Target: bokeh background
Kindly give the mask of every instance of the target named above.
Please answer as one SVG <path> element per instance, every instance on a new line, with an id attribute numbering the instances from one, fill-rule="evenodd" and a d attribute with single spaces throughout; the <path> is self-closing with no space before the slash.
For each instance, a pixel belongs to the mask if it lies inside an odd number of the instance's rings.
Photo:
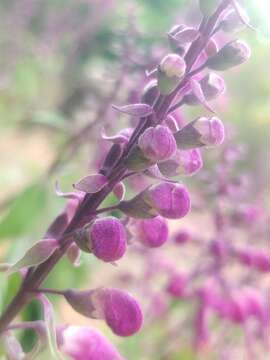
<path id="1" fill-rule="evenodd" d="M 55 180 L 59 181 L 63 190 L 70 191 L 73 183 L 86 174 L 94 171 L 96 155 L 100 148 L 99 135 L 103 127 L 111 133 L 120 128 L 125 120 L 118 121 L 110 106 L 112 102 L 119 103 L 132 95 L 131 89 L 138 91 L 142 90 L 144 71 L 167 51 L 166 34 L 173 24 L 185 22 L 192 25 L 198 18 L 195 0 L 26 0 L 0 0 L 0 206 L 0 260 L 14 261 L 34 242 L 41 238 L 47 227 L 64 205 L 64 200 L 57 197 L 54 191 Z M 252 24 L 257 28 L 256 32 L 246 30 L 239 36 L 248 41 L 252 49 L 252 59 L 244 66 L 225 74 L 228 90 L 224 98 L 215 104 L 218 114 L 226 123 L 235 143 L 244 144 L 247 149 L 247 155 L 240 171 L 257 173 L 258 185 L 264 187 L 269 183 L 270 167 L 269 155 L 270 121 L 270 91 L 269 70 L 270 48 L 270 4 L 268 0 L 245 0 L 245 5 L 248 9 Z M 127 270 L 138 272 L 136 260 L 132 263 L 132 270 L 128 257 L 121 262 L 119 267 L 103 264 L 88 256 L 83 256 L 82 266 L 74 269 L 66 259 L 60 262 L 46 282 L 47 287 L 91 287 L 115 283 L 114 278 Z M 98 322 L 92 322 L 76 314 L 62 300 L 55 300 L 58 321 L 82 324 L 91 324 L 102 329 L 129 360 L 158 359 L 166 339 L 161 337 L 162 320 L 150 329 L 145 328 L 140 334 L 128 339 L 120 339 L 112 335 L 108 329 Z M 7 280 L 0 274 L 1 307 L 5 306 L 18 287 L 19 279 L 15 274 Z M 40 308 L 34 303 L 24 311 L 23 318 L 28 321 L 39 316 Z M 191 351 L 187 345 L 174 359 L 194 359 Z M 33 334 L 23 333 L 24 347 L 30 347 L 33 341 Z M 189 119 L 202 112 L 199 108 L 183 110 Z M 159 338 L 159 347 L 154 352 L 150 349 L 155 338 Z M 194 228 L 202 228 L 198 218 Z M 187 223 L 194 227 L 194 223 L 188 218 Z"/>

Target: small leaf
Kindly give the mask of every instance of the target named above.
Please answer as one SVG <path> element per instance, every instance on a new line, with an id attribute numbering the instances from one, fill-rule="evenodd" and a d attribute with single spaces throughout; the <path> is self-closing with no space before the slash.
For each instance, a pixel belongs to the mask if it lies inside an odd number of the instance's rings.
<path id="1" fill-rule="evenodd" d="M 202 89 L 200 84 L 197 80 L 193 79 L 190 80 L 191 89 L 194 95 L 203 106 L 209 111 L 213 113 L 215 113 L 215 112 L 208 104 L 206 100 Z"/>
<path id="2" fill-rule="evenodd" d="M 153 113 L 153 109 L 150 105 L 146 104 L 139 103 L 137 104 L 131 104 L 119 107 L 115 105 L 111 106 L 118 111 L 132 116 L 141 117 L 145 117 L 152 114 Z"/>
<path id="3" fill-rule="evenodd" d="M 10 267 L 6 274 L 10 274 L 18 271 L 24 268 L 39 265 L 49 258 L 49 257 L 55 250 L 58 246 L 58 243 L 56 239 L 45 239 L 38 242 L 31 247 L 20 260 Z"/>
<path id="4" fill-rule="evenodd" d="M 256 31 L 256 29 L 249 23 L 246 15 L 244 11 L 237 2 L 236 0 L 230 0 L 232 6 L 235 10 L 235 11 L 239 17 L 240 21 L 249 28 L 254 31 Z"/>
<path id="5" fill-rule="evenodd" d="M 76 190 L 82 191 L 86 193 L 95 193 L 102 189 L 107 183 L 108 182 L 107 178 L 103 175 L 99 174 L 93 174 L 95 175 L 90 175 L 83 178 L 77 183 L 73 185 Z"/>
<path id="6" fill-rule="evenodd" d="M 182 30 L 173 35 L 173 37 L 170 33 L 169 36 L 175 39 L 179 44 L 183 44 L 192 42 L 198 38 L 199 34 L 199 33 L 196 29 L 192 28 L 186 28 Z"/>
<path id="7" fill-rule="evenodd" d="M 114 195 L 119 199 L 117 200 L 121 201 L 123 200 L 125 196 L 126 190 L 125 186 L 123 182 L 119 182 L 113 189 L 113 190 Z"/>

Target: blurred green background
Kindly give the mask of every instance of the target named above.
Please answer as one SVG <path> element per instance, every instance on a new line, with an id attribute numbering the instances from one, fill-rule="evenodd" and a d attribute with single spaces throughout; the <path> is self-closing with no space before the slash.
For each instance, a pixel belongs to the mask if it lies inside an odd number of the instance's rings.
<path id="1" fill-rule="evenodd" d="M 135 55 L 142 59 L 162 47 L 166 47 L 166 32 L 175 24 L 181 22 L 193 23 L 196 18 L 196 0 L 46 0 L 0 0 L 0 164 L 1 168 L 0 185 L 0 254 L 2 261 L 13 261 L 32 243 L 40 238 L 50 222 L 64 205 L 64 200 L 57 198 L 54 193 L 54 182 L 59 179 L 64 190 L 71 190 L 71 184 L 90 171 L 91 163 L 101 126 L 87 134 L 83 144 L 74 144 L 74 137 L 96 114 L 98 102 L 103 102 L 121 71 L 120 63 L 133 61 L 125 56 L 124 49 L 128 46 L 136 50 Z M 252 48 L 252 59 L 241 68 L 225 74 L 228 91 L 223 101 L 216 104 L 217 113 L 228 125 L 232 124 L 236 142 L 247 144 L 249 150 L 246 165 L 247 169 L 263 169 L 263 176 L 269 181 L 270 167 L 269 155 L 270 121 L 270 91 L 269 70 L 270 48 L 270 0 L 245 0 L 252 23 L 257 28 L 256 32 L 246 30 L 238 36 L 247 40 Z M 91 266 L 103 268 L 96 260 L 87 258 L 81 267 L 75 270 L 69 264 L 67 260 L 63 260 L 45 283 L 60 288 L 84 285 L 91 280 Z M 144 340 L 145 332 L 124 341 L 114 338 L 115 343 L 120 342 L 120 348 L 129 359 L 144 359 L 143 355 L 138 355 L 140 341 Z M 14 275 L 7 281 L 1 274 L 1 306 L 5 305 L 15 292 L 18 285 L 18 277 Z M 127 88 L 138 85 L 137 76 L 146 70 L 143 66 L 135 68 L 125 80 Z M 77 323 L 86 323 L 84 319 L 80 318 L 63 305 L 59 315 Z M 36 318 L 40 310 L 34 304 L 24 312 L 24 319 Z M 201 109 L 192 109 L 185 112 L 190 119 L 197 113 L 202 113 Z M 186 353 L 176 358 L 192 359 L 188 349 Z M 25 338 L 26 347 L 31 345 L 32 336 Z M 153 332 L 154 336 L 160 336 L 158 328 Z M 119 99 L 126 98 L 120 89 Z"/>

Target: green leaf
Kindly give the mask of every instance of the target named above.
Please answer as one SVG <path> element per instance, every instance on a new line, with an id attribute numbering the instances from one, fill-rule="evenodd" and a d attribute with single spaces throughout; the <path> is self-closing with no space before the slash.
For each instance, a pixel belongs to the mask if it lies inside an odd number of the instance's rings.
<path id="1" fill-rule="evenodd" d="M 0 221 L 0 239 L 11 237 L 16 237 L 25 233 L 33 226 L 35 226 L 39 217 L 44 209 L 45 205 L 46 197 L 46 191 L 41 184 L 35 184 L 28 187 L 16 196 L 16 198 L 9 208 L 8 212 L 4 215 Z"/>
<path id="2" fill-rule="evenodd" d="M 29 249 L 26 252 L 23 257 L 8 269 L 7 274 L 9 274 L 18 271 L 23 268 L 34 266 L 36 266 L 46 261 L 58 246 L 58 243 L 56 239 L 45 239 L 40 241 L 35 244 Z"/>

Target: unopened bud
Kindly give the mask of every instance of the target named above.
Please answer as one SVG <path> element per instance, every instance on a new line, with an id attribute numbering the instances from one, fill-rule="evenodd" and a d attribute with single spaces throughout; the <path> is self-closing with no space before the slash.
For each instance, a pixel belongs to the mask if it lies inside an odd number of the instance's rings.
<path id="1" fill-rule="evenodd" d="M 175 298 L 183 298 L 185 295 L 188 279 L 186 275 L 184 274 L 176 273 L 178 274 L 173 274 L 170 278 L 166 288 L 166 292 L 170 295 Z"/>
<path id="2" fill-rule="evenodd" d="M 204 145 L 209 146 L 214 146 L 222 144 L 224 140 L 224 126 L 220 119 L 216 117 L 213 117 L 209 119 L 205 118 L 201 118 L 194 124 L 194 128 L 199 132 L 201 136 L 200 140 Z"/>
<path id="3" fill-rule="evenodd" d="M 126 250 L 126 244 L 127 242 L 125 229 L 121 221 L 116 218 L 112 217 L 107 217 L 95 220 L 92 224 L 89 231 L 89 248 L 94 255 L 98 258 L 106 262 L 112 262 L 120 259 L 124 254 Z"/>
<path id="4" fill-rule="evenodd" d="M 119 209 L 129 216 L 136 218 L 152 218 L 158 215 L 168 218 L 175 219 L 184 217 L 190 211 L 190 198 L 187 189 L 182 185 L 174 183 L 164 182 L 149 187 L 132 199 L 127 201 L 122 201 L 119 205 Z"/>
<path id="5" fill-rule="evenodd" d="M 183 58 L 177 54 L 171 53 L 164 57 L 160 64 L 158 68 L 158 84 L 159 90 L 163 95 L 167 95 L 174 91 L 177 86 L 180 82 L 184 75 L 186 70 L 186 66 L 185 62 Z"/>
<path id="6" fill-rule="evenodd" d="M 148 190 L 145 197 L 146 202 L 152 206 L 160 215 L 166 218 L 175 219 L 181 218 L 185 216 L 189 212 L 190 208 L 190 199 L 189 194 L 187 190 L 183 185 L 173 183 L 166 182 L 151 186 Z"/>
<path id="7" fill-rule="evenodd" d="M 99 288 L 88 291 L 78 291 L 70 289 L 65 292 L 65 297 L 69 304 L 77 311 L 83 315 L 91 318 L 100 319 L 104 319 L 107 324 L 116 335 L 123 336 L 130 336 L 137 332 L 141 328 L 143 321 L 143 315 L 139 304 L 134 297 L 133 297 L 128 293 L 118 289 L 110 288 Z"/>
<path id="8" fill-rule="evenodd" d="M 217 54 L 209 58 L 206 63 L 207 67 L 214 70 L 219 70 L 221 71 L 226 70 L 241 64 L 245 62 L 250 58 L 251 52 L 249 46 L 244 42 L 240 40 L 236 40 L 227 44 L 222 48 L 221 48 Z"/>
<path id="9" fill-rule="evenodd" d="M 157 127 L 151 127 L 146 130 L 139 138 L 138 145 L 142 152 L 144 156 L 152 162 L 156 162 L 168 159 L 175 153 L 177 146 L 173 135 L 171 131 L 167 127 L 158 125 Z"/>
<path id="10" fill-rule="evenodd" d="M 224 126 L 221 120 L 216 117 L 208 118 L 202 117 L 195 120 L 188 124 L 183 128 L 174 134 L 177 144 L 178 148 L 183 149 L 187 149 L 205 146 L 214 146 L 222 144 L 224 140 L 225 135 L 225 131 Z"/>
<path id="11" fill-rule="evenodd" d="M 159 163 L 158 165 L 160 172 L 164 175 L 169 177 L 173 176 L 186 175 L 191 176 L 195 174 L 202 168 L 203 164 L 202 158 L 199 149 L 194 149 L 190 150 L 179 150 L 168 160 Z"/>
<path id="12" fill-rule="evenodd" d="M 141 220 L 137 220 L 134 225 L 134 229 L 135 235 L 137 240 L 147 247 L 152 248 L 160 247 L 162 245 L 167 241 L 168 237 L 168 231 L 169 233 L 167 221 L 163 218 L 159 216 L 152 219 Z"/>

